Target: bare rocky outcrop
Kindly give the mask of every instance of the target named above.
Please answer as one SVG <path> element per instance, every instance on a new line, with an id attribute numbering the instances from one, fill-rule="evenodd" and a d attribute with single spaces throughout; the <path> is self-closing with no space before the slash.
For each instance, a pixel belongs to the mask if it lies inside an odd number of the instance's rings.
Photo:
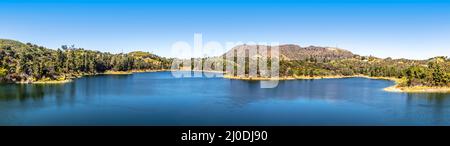
<path id="1" fill-rule="evenodd" d="M 326 59 L 331 60 L 336 59 L 351 58 L 355 55 L 351 52 L 343 49 L 328 47 L 308 46 L 310 47 L 301 47 L 297 45 L 289 44 L 285 45 L 275 46 L 279 48 L 279 52 L 281 59 L 288 60 L 304 60 L 313 58 L 317 60 L 322 60 Z M 256 55 L 264 57 L 270 57 L 271 51 L 274 46 L 253 45 L 241 45 L 234 47 L 223 55 L 229 54 L 234 52 L 239 53 L 246 52 L 246 57 L 250 57 L 252 58 L 257 56 L 248 56 L 248 53 L 250 50 L 258 52 Z M 267 48 L 267 54 L 258 51 L 262 48 Z"/>

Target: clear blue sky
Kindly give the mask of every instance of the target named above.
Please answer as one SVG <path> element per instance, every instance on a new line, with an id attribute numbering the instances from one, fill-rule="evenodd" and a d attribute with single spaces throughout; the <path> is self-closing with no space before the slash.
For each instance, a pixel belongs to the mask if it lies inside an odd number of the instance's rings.
<path id="1" fill-rule="evenodd" d="M 171 0 L 167 1 L 121 0 L 69 0 L 65 1 L 57 0 L 0 0 L 0 37 L 34 43 L 56 49 L 64 44 L 71 44 L 88 49 L 117 53 L 138 50 L 153 52 L 159 55 L 172 57 L 170 48 L 175 41 L 186 41 L 193 42 L 193 33 L 202 33 L 204 41 L 217 41 L 221 42 L 234 41 L 276 42 L 295 44 L 303 46 L 315 45 L 322 46 L 340 47 L 362 55 L 372 55 L 380 57 L 423 59 L 439 55 L 450 56 L 450 1 L 444 0 L 370 0 L 366 1 L 346 0 L 295 1 L 289 0 L 268 0 L 258 1 L 254 0 L 208 1 L 203 0 L 183 1 Z"/>

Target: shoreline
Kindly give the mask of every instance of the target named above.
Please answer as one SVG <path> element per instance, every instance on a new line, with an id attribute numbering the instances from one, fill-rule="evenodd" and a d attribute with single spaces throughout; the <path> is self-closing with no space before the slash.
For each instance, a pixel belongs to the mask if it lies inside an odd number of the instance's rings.
<path id="1" fill-rule="evenodd" d="M 423 86 L 405 87 L 398 87 L 398 85 L 394 85 L 394 86 L 387 87 L 383 89 L 384 91 L 391 92 L 411 93 L 450 93 L 450 87 L 435 87 Z"/>
<path id="2" fill-rule="evenodd" d="M 159 69 L 157 70 L 132 70 L 131 73 L 139 73 L 154 72 L 158 72 L 171 71 L 169 70 L 163 69 Z"/>
<path id="3" fill-rule="evenodd" d="M 172 71 L 170 70 L 133 70 L 131 71 L 106 71 L 102 73 L 88 74 L 75 74 L 74 77 L 61 80 L 47 80 L 29 81 L 19 81 L 13 82 L 11 83 L 20 84 L 62 84 L 69 83 L 73 81 L 73 79 L 80 78 L 86 76 L 106 75 L 130 75 L 134 73 L 140 73 L 151 72 L 155 72 Z"/>
<path id="4" fill-rule="evenodd" d="M 254 77 L 243 77 L 227 75 L 222 71 L 215 71 L 193 70 L 179 70 L 161 69 L 159 70 L 143 70 L 121 71 L 107 71 L 103 73 L 93 74 L 91 75 L 130 75 L 136 73 L 156 72 L 175 71 L 189 71 L 211 73 L 224 73 L 223 78 L 233 80 L 257 81 L 280 80 L 308 80 L 331 79 L 355 78 L 363 78 L 379 80 L 387 80 L 394 81 L 395 85 L 384 88 L 383 90 L 387 92 L 406 93 L 450 93 L 450 87 L 430 87 L 426 86 L 404 87 L 398 87 L 398 86 L 402 79 L 390 77 L 372 77 L 364 75 L 340 76 L 342 75 L 332 76 L 316 76 L 312 77 L 308 76 L 292 76 L 272 78 Z M 74 80 L 70 79 L 59 80 L 37 81 L 20 81 L 14 83 L 21 84 L 63 84 L 72 82 Z M 77 79 L 86 75 L 75 76 Z"/>
<path id="5" fill-rule="evenodd" d="M 327 79 L 333 79 L 352 78 L 365 78 L 370 79 L 385 80 L 389 80 L 397 82 L 401 81 L 400 80 L 400 79 L 389 77 L 373 77 L 362 75 L 343 76 L 342 75 L 330 76 L 316 76 L 312 77 L 308 76 L 291 76 L 283 77 L 271 78 L 253 77 L 242 77 L 236 76 L 224 75 L 224 78 L 230 79 L 245 80 L 252 80 L 256 81 L 261 80 L 308 80 Z"/>
<path id="6" fill-rule="evenodd" d="M 395 85 L 384 88 L 383 90 L 387 92 L 408 93 L 450 93 L 450 87 L 429 87 L 425 86 L 405 87 L 398 87 L 398 86 L 402 79 L 390 77 L 372 77 L 364 75 L 342 76 L 318 76 L 314 77 L 304 76 L 294 76 L 282 77 L 272 78 L 250 77 L 242 77 L 236 76 L 224 75 L 223 77 L 227 79 L 238 80 L 254 81 L 275 80 L 307 80 L 328 79 L 332 79 L 353 78 L 364 78 L 378 80 L 389 80 L 395 82 Z"/>
<path id="7" fill-rule="evenodd" d="M 106 71 L 102 73 L 97 73 L 100 75 L 129 75 L 133 73 L 130 71 Z"/>
<path id="8" fill-rule="evenodd" d="M 63 80 L 57 80 L 41 81 L 20 81 L 14 83 L 18 84 L 63 84 L 68 83 L 74 81 L 71 79 L 67 79 Z"/>
<path id="9" fill-rule="evenodd" d="M 172 71 L 172 70 L 163 69 L 160 69 L 156 70 L 139 70 L 123 71 L 106 71 L 102 73 L 98 73 L 98 74 L 103 75 L 130 75 L 136 73 L 144 73 L 153 72 L 157 72 Z"/>

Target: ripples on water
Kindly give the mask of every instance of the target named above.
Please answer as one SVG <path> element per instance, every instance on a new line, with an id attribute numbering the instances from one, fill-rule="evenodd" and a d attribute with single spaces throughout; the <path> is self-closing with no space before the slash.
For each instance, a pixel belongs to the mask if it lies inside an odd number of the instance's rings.
<path id="1" fill-rule="evenodd" d="M 220 78 L 173 78 L 170 72 L 158 72 L 154 73 L 139 73 L 131 75 L 103 75 L 80 78 L 71 83 L 56 85 L 42 85 L 0 84 L 0 125 L 450 125 L 450 94 L 428 94 L 395 93 L 383 92 L 383 88 L 393 85 L 392 81 L 366 79 L 361 78 L 281 81 L 277 87 L 272 89 L 261 89 L 258 81 L 250 81 L 232 80 Z"/>

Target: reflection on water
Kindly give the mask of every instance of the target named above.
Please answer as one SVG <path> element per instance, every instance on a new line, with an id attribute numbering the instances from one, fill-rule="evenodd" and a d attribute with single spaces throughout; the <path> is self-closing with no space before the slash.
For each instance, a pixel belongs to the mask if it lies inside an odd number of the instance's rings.
<path id="1" fill-rule="evenodd" d="M 66 102 L 71 100 L 64 100 L 66 99 L 70 99 L 74 97 L 75 91 L 74 92 L 75 87 L 74 84 L 54 85 L 32 84 L 34 85 L 18 84 L 0 84 L 0 101 L 5 102 L 15 102 L 26 103 L 31 101 L 36 102 L 42 101 L 46 97 L 56 97 L 57 101 Z"/>
<path id="2" fill-rule="evenodd" d="M 433 123 L 442 124 L 447 124 L 447 126 L 450 122 L 450 115 L 449 111 L 450 107 L 450 98 L 449 94 L 441 93 L 429 93 L 425 94 L 415 93 L 408 93 L 407 96 L 407 101 L 406 99 L 407 104 L 406 108 L 410 111 L 409 116 L 413 116 L 416 118 L 421 118 L 424 120 L 429 120 L 435 122 Z"/>
<path id="3" fill-rule="evenodd" d="M 130 75 L 111 75 L 91 76 L 78 79 L 71 83 L 46 85 L 38 84 L 33 85 L 23 84 L 0 84 L 0 125 L 450 125 L 450 94 L 391 93 L 382 91 L 382 89 L 393 84 L 389 81 L 358 78 L 338 79 L 280 81 L 278 87 L 269 89 L 262 89 L 258 81 L 251 81 L 231 80 L 220 78 L 185 78 L 181 79 L 173 78 L 169 72 L 159 72 L 155 73 L 141 73 Z"/>

